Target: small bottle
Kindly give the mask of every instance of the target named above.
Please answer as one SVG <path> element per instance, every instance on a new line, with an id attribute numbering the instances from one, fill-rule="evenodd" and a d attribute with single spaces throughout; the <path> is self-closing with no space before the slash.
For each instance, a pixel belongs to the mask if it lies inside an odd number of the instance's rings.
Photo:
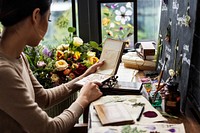
<path id="1" fill-rule="evenodd" d="M 165 97 L 165 112 L 172 115 L 176 115 L 180 114 L 180 93 L 178 89 L 178 84 L 179 86 L 178 82 L 171 80 L 173 81 L 170 81 L 167 85 L 168 92 L 166 96 Z"/>

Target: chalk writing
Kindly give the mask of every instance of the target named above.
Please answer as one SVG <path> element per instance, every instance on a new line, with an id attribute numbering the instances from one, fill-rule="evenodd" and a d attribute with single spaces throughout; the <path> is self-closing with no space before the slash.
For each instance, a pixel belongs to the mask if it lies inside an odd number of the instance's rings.
<path id="1" fill-rule="evenodd" d="M 166 52 L 167 50 L 170 54 L 171 52 L 171 48 L 169 48 L 166 44 Z"/>
<path id="2" fill-rule="evenodd" d="M 183 54 L 183 58 L 182 62 L 186 62 L 189 66 L 191 61 L 190 60 L 190 58 L 189 60 L 186 56 L 186 53 Z"/>
<path id="3" fill-rule="evenodd" d="M 178 13 L 177 16 L 177 25 L 181 26 L 182 28 L 182 26 L 189 27 L 190 22 L 191 20 L 189 19 L 191 19 L 189 15 L 184 15 L 181 17 L 180 18 Z"/>
<path id="4" fill-rule="evenodd" d="M 183 49 L 188 52 L 189 52 L 189 46 L 185 44 L 184 43 Z"/>
<path id="5" fill-rule="evenodd" d="M 169 62 L 171 59 L 170 53 L 169 55 L 166 51 L 166 55 L 165 55 L 168 59 Z"/>
<path id="6" fill-rule="evenodd" d="M 175 11 L 176 9 L 176 13 L 179 7 L 179 2 L 178 4 L 177 0 L 173 0 L 173 4 L 172 7 Z"/>
<path id="7" fill-rule="evenodd" d="M 165 3 L 163 3 L 161 9 L 161 11 L 167 11 L 168 9 L 168 8 Z"/>

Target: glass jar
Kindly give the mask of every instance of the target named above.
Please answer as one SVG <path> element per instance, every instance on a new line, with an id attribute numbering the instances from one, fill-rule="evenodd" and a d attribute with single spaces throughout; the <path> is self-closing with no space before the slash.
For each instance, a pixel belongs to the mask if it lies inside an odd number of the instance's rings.
<path id="1" fill-rule="evenodd" d="M 180 112 L 180 93 L 178 89 L 178 84 L 179 86 L 178 82 L 172 81 L 168 83 L 167 86 L 168 92 L 165 97 L 165 112 L 169 114 L 176 115 L 178 115 Z"/>

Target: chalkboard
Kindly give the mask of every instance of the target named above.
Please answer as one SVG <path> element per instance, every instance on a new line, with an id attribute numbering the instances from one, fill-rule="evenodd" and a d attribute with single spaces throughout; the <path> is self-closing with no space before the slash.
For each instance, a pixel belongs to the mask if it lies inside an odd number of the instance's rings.
<path id="1" fill-rule="evenodd" d="M 168 58 L 164 72 L 162 80 L 166 81 L 169 76 L 169 72 L 168 74 L 169 69 L 173 69 L 177 72 L 176 81 L 179 82 L 179 90 L 181 94 L 181 111 L 184 112 L 185 110 L 185 104 L 188 88 L 188 83 L 190 71 L 191 58 L 193 46 L 193 40 L 195 27 L 196 15 L 197 4 L 197 0 L 164 0 L 162 1 L 161 12 L 160 29 L 159 34 L 158 53 L 158 65 L 157 70 L 160 71 L 164 62 L 165 58 Z"/>

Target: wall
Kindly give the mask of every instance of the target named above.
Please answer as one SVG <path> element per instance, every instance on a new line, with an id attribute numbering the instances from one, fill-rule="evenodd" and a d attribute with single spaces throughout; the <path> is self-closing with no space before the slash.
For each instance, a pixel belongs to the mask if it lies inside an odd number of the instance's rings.
<path id="1" fill-rule="evenodd" d="M 200 3 L 198 3 L 197 6 L 196 22 L 195 27 L 194 37 L 193 46 L 193 50 L 191 60 L 190 71 L 188 87 L 188 98 L 192 104 L 194 110 L 200 119 L 200 116 L 200 83 Z"/>

